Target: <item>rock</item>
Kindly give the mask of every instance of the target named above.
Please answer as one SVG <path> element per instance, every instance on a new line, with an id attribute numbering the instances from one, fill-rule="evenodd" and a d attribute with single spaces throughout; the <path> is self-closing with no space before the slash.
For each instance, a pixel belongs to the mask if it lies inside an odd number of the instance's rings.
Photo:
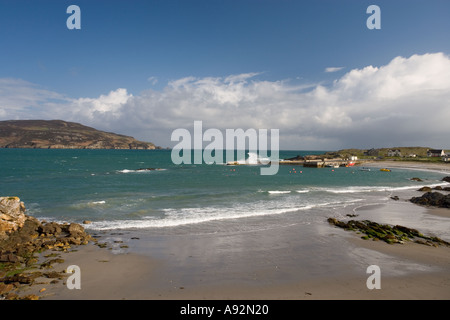
<path id="1" fill-rule="evenodd" d="M 50 222 L 45 224 L 44 224 L 39 227 L 39 232 L 48 235 L 58 235 L 62 232 L 62 228 L 61 227 L 58 223 L 54 222 Z"/>
<path id="2" fill-rule="evenodd" d="M 10 253 L 6 254 L 4 254 L 0 255 L 0 262 L 9 262 L 13 263 L 18 262 L 20 261 L 20 257 L 17 256 L 17 255 Z"/>
<path id="3" fill-rule="evenodd" d="M 414 197 L 410 199 L 410 202 L 421 205 L 432 206 L 447 208 L 450 208 L 450 194 L 446 195 L 441 194 L 443 193 L 435 192 L 427 192 L 420 197 Z"/>
<path id="4" fill-rule="evenodd" d="M 84 235 L 85 233 L 85 231 L 83 227 L 79 224 L 75 223 L 71 223 L 67 229 L 70 235 L 71 236 L 75 237 L 77 236 Z"/>
<path id="5" fill-rule="evenodd" d="M 450 176 L 446 176 L 448 177 L 444 177 L 442 180 L 442 181 L 449 182 L 450 184 Z"/>
<path id="6" fill-rule="evenodd" d="M 424 192 L 428 192 L 432 191 L 431 187 L 427 187 L 425 186 L 417 190 L 418 191 Z"/>
<path id="7" fill-rule="evenodd" d="M 33 294 L 28 294 L 30 295 L 27 295 L 21 298 L 23 300 L 39 300 L 39 297 Z"/>
<path id="8" fill-rule="evenodd" d="M 20 201 L 19 197 L 0 197 L 0 240 L 8 239 L 8 234 L 17 230 L 23 226 L 25 222 L 26 218 L 25 213 L 25 207 L 24 203 Z"/>
<path id="9" fill-rule="evenodd" d="M 402 244 L 406 241 L 421 238 L 416 243 L 420 243 L 434 246 L 441 245 L 450 246 L 450 243 L 436 237 L 431 237 L 425 236 L 415 229 L 410 228 L 398 225 L 394 226 L 380 224 L 368 220 L 360 221 L 351 220 L 346 223 L 333 218 L 326 219 L 329 223 L 347 230 L 352 230 L 366 234 L 360 238 L 366 240 L 370 239 L 377 240 L 382 240 L 389 244 L 393 244 L 397 243 Z"/>
<path id="10" fill-rule="evenodd" d="M 422 182 L 423 180 L 417 177 L 414 177 L 409 180 L 413 181 L 417 181 Z"/>
<path id="11" fill-rule="evenodd" d="M 393 200 L 398 201 L 399 199 L 399 197 L 398 196 L 394 196 L 390 198 Z"/>
<path id="12" fill-rule="evenodd" d="M 16 283 L 16 282 L 20 284 L 32 284 L 34 281 L 34 277 L 24 273 L 20 273 L 7 277 L 3 278 L 2 281 L 7 284 L 10 283 Z"/>
<path id="13" fill-rule="evenodd" d="M 23 272 L 29 268 L 35 268 L 39 261 L 35 254 L 44 250 L 51 249 L 57 251 L 66 251 L 72 245 L 76 245 L 87 244 L 92 238 L 84 229 L 81 225 L 76 223 L 66 224 L 61 224 L 54 222 L 40 222 L 37 218 L 25 215 L 25 207 L 18 197 L 0 197 L 0 261 L 1 265 L 0 276 L 1 280 L 0 285 L 0 299 L 11 299 L 16 300 L 23 299 L 13 292 L 10 292 L 10 284 L 19 289 L 22 286 L 28 286 L 33 284 L 36 277 L 42 276 L 42 272 Z M 51 268 L 53 264 L 65 262 L 59 258 L 54 259 L 50 259 L 41 264 L 42 268 Z M 58 278 L 63 277 L 59 273 Z M 34 295 L 28 297 L 34 299 Z"/>
<path id="14" fill-rule="evenodd" d="M 56 279 L 57 278 L 61 280 L 62 279 L 67 275 L 64 274 L 59 272 L 53 271 L 52 272 L 48 272 L 43 274 L 46 278 Z"/>
<path id="15" fill-rule="evenodd" d="M 9 284 L 1 283 L 0 281 L 0 295 L 6 294 L 7 293 L 14 289 L 14 285 L 13 284 Z"/>
<path id="16" fill-rule="evenodd" d="M 93 222 L 89 220 L 85 220 L 84 219 L 83 224 L 90 224 Z"/>

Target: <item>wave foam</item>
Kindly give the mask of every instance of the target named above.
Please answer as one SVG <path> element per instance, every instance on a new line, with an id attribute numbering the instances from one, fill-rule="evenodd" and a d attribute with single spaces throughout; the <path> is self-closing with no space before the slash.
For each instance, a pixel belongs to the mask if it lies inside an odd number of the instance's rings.
<path id="1" fill-rule="evenodd" d="M 155 169 L 151 168 L 153 169 L 128 169 L 118 170 L 115 172 L 122 173 L 140 173 L 145 172 L 160 171 L 164 171 L 168 169 L 163 169 L 159 168 Z"/>
<path id="2" fill-rule="evenodd" d="M 287 194 L 292 192 L 290 191 L 274 190 L 273 190 L 267 192 L 270 194 Z"/>

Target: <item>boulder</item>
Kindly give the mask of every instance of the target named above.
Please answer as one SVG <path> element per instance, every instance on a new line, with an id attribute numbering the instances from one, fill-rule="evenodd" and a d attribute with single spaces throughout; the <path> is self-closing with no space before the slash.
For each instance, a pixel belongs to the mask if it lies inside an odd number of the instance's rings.
<path id="1" fill-rule="evenodd" d="M 40 226 L 39 231 L 41 233 L 48 235 L 58 235 L 62 232 L 62 228 L 61 227 L 58 223 L 54 222 L 50 222 Z"/>
<path id="2" fill-rule="evenodd" d="M 449 182 L 450 184 L 450 176 L 446 176 L 448 177 L 444 177 L 442 180 L 442 181 Z"/>
<path id="3" fill-rule="evenodd" d="M 70 236 L 75 237 L 81 236 L 85 234 L 85 232 L 84 227 L 77 223 L 71 223 L 67 229 L 70 235 Z"/>
<path id="4" fill-rule="evenodd" d="M 26 220 L 25 210 L 25 206 L 23 202 L 22 203 L 18 197 L 0 197 L 0 240 L 7 239 L 9 234 L 23 227 Z"/>
<path id="5" fill-rule="evenodd" d="M 450 194 L 446 195 L 443 194 L 438 192 L 427 192 L 420 197 L 414 197 L 410 199 L 410 202 L 421 205 L 432 206 L 440 207 L 445 208 L 450 208 Z"/>
<path id="6" fill-rule="evenodd" d="M 416 191 L 427 192 L 428 192 L 432 191 L 431 187 L 429 187 L 425 186 L 421 188 Z"/>

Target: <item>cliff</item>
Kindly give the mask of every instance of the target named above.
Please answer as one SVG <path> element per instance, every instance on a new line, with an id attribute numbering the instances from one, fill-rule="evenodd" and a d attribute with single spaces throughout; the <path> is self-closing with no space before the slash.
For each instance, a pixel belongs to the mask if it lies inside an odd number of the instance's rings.
<path id="1" fill-rule="evenodd" d="M 154 149 L 159 148 L 152 143 L 135 140 L 133 137 L 101 131 L 76 123 L 59 120 L 10 120 L 8 121 L 0 121 L 0 148 L 44 148 L 67 149 Z"/>

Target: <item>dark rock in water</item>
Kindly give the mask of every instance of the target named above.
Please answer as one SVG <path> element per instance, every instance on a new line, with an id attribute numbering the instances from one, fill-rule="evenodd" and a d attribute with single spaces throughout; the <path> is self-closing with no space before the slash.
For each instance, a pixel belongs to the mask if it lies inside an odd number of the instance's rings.
<path id="1" fill-rule="evenodd" d="M 397 201 L 399 200 L 399 197 L 397 196 L 392 196 L 391 199 Z"/>
<path id="2" fill-rule="evenodd" d="M 428 192 L 432 191 L 431 187 L 427 187 L 425 186 L 417 190 L 418 191 L 424 192 Z"/>
<path id="3" fill-rule="evenodd" d="M 433 190 L 446 191 L 450 191 L 450 187 L 447 187 L 437 186 L 433 188 Z"/>
<path id="4" fill-rule="evenodd" d="M 410 199 L 411 202 L 416 204 L 428 206 L 433 206 L 445 208 L 450 208 L 450 194 L 446 195 L 443 194 L 438 192 L 426 192 L 426 193 L 419 197 L 414 197 Z"/>
<path id="5" fill-rule="evenodd" d="M 382 225 L 368 220 L 361 221 L 351 220 L 347 222 L 340 221 L 334 218 L 328 218 L 327 220 L 329 223 L 346 230 L 357 231 L 366 234 L 360 238 L 367 240 L 369 239 L 378 240 L 382 240 L 389 244 L 402 243 L 419 238 L 418 244 L 419 243 L 430 245 L 441 245 L 450 246 L 450 243 L 436 237 L 431 237 L 425 236 L 417 230 L 399 225 L 391 226 L 386 224 Z"/>
<path id="6" fill-rule="evenodd" d="M 414 177 L 409 180 L 413 181 L 417 181 L 422 182 L 423 180 L 417 177 Z"/>
<path id="7" fill-rule="evenodd" d="M 449 182 L 450 184 L 450 176 L 446 176 L 448 177 L 444 177 L 442 180 L 442 181 Z"/>

